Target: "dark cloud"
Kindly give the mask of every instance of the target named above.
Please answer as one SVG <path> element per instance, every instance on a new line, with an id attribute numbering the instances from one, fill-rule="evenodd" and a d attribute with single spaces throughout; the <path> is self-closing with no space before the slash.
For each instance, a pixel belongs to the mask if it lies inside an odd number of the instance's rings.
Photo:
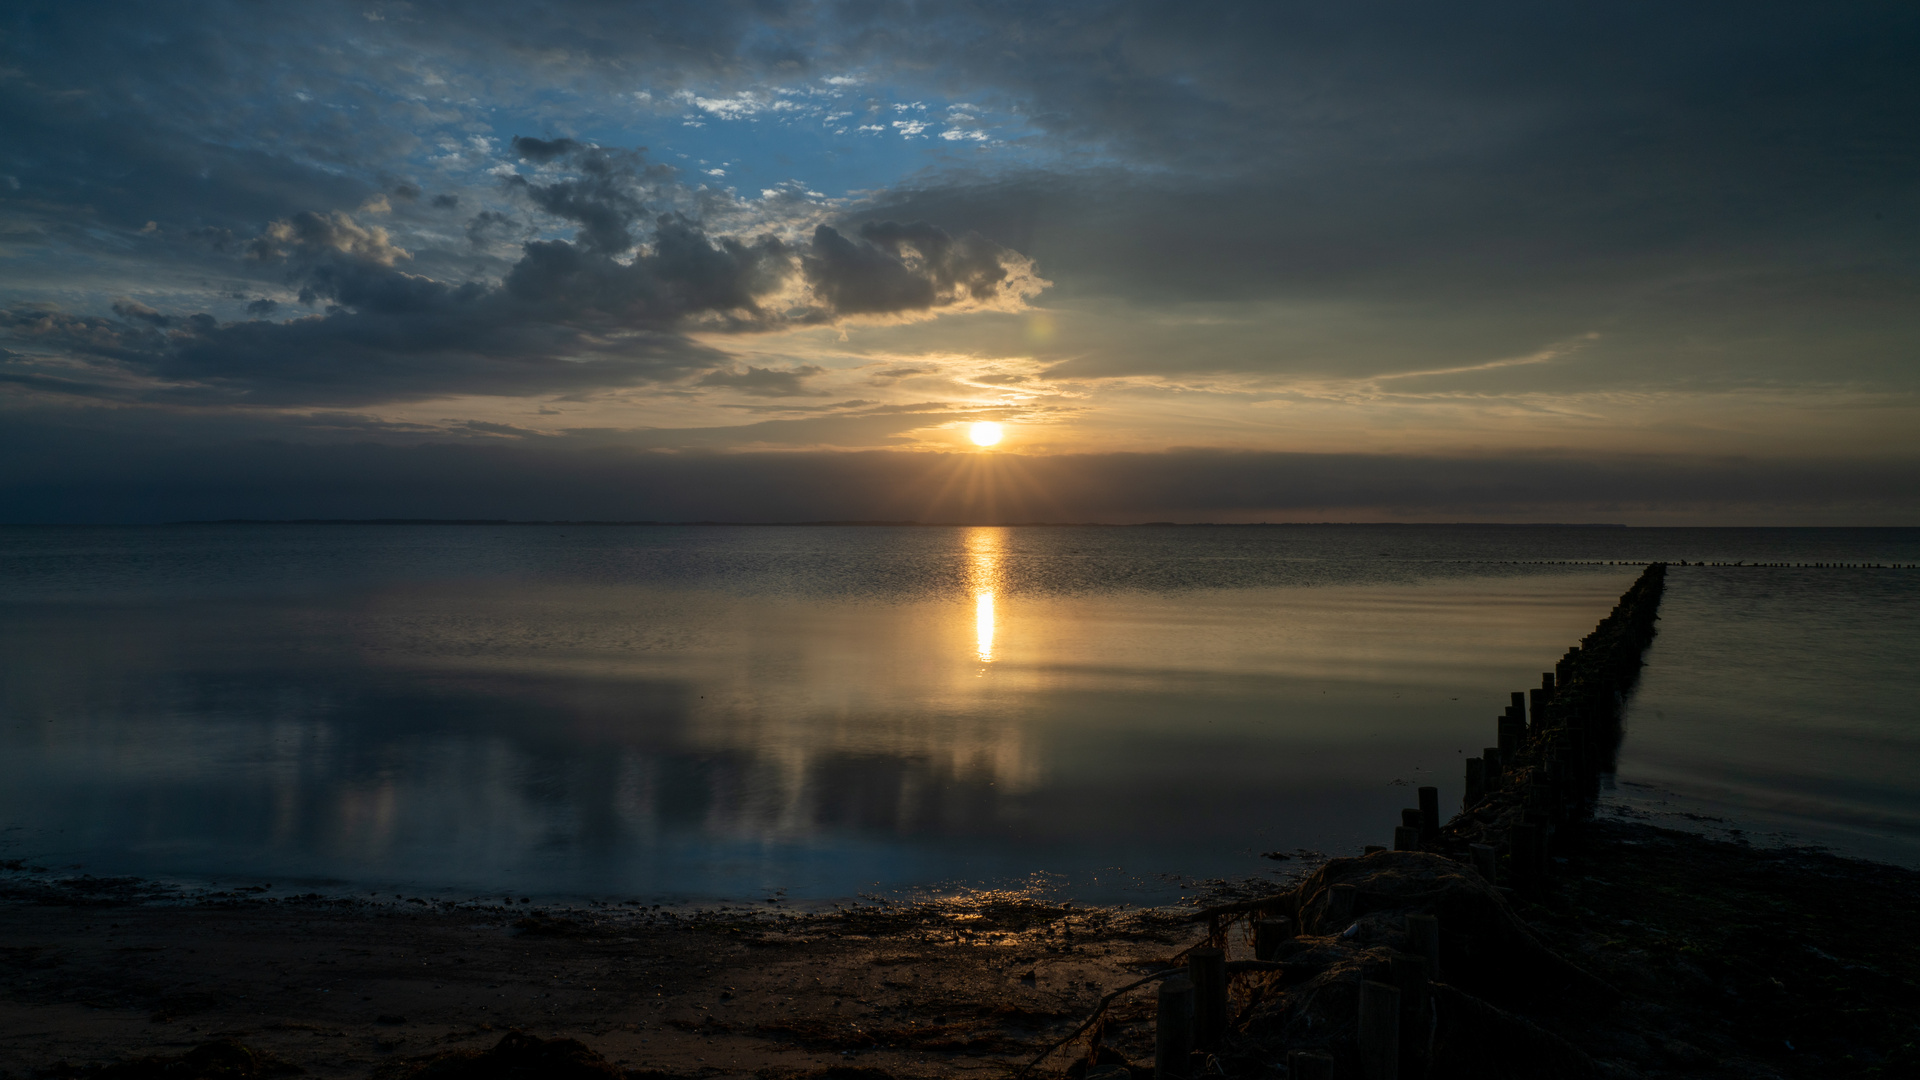
<path id="1" fill-rule="evenodd" d="M 0 312 L 0 330 L 33 347 L 35 360 L 14 364 L 13 378 L 50 390 L 91 383 L 87 392 L 130 401 L 350 406 L 433 398 L 455 393 L 510 395 L 581 391 L 677 379 L 724 364 L 727 355 L 670 332 L 631 332 L 612 344 L 599 343 L 577 328 L 514 319 L 511 305 L 497 304 L 498 290 L 477 286 L 453 287 L 395 272 L 370 272 L 364 267 L 329 266 L 316 271 L 314 281 L 339 301 L 327 313 L 278 323 L 251 321 L 222 324 L 205 313 L 170 321 L 168 328 L 33 309 Z M 75 369 L 61 360 L 66 355 L 100 364 Z"/>
<path id="2" fill-rule="evenodd" d="M 173 320 L 168 316 L 139 302 L 130 300 L 122 300 L 114 303 L 112 309 L 116 315 L 128 320 L 142 322 L 159 327 L 169 326 Z"/>
<path id="3" fill-rule="evenodd" d="M 205 312 L 176 317 L 130 301 L 115 305 L 118 321 L 31 307 L 0 312 L 0 329 L 41 351 L 105 359 L 164 382 L 139 389 L 135 396 L 156 400 L 243 401 L 259 404 L 363 405 L 450 395 L 566 392 L 667 381 L 726 367 L 725 353 L 689 339 L 689 329 L 749 331 L 863 315 L 912 313 L 994 297 L 987 271 L 955 264 L 992 256 L 1019 265 L 1018 255 L 980 241 L 938 249 L 942 257 L 926 259 L 908 245 L 852 241 L 824 228 L 809 248 L 795 249 L 768 235 L 749 240 L 709 236 L 694 222 L 675 214 L 653 220 L 646 250 L 621 263 L 590 242 L 531 241 L 500 284 L 449 283 L 400 269 L 410 257 L 380 227 L 364 226 L 345 213 L 306 213 L 270 225 L 247 248 L 250 259 L 281 266 L 304 304 L 325 306 L 319 315 L 285 322 L 221 322 Z M 768 375 L 743 382 L 725 374 L 706 384 L 772 394 L 781 381 Z M 809 299 L 785 299 L 796 278 L 813 288 Z M 868 277 L 840 274 L 847 260 L 858 260 Z M 838 262 L 819 258 L 824 244 Z"/>
<path id="4" fill-rule="evenodd" d="M 526 136 L 515 136 L 511 142 L 512 148 L 522 159 L 540 164 L 548 163 L 586 149 L 581 143 L 569 138 L 547 140 Z"/>
<path id="5" fill-rule="evenodd" d="M 715 236 L 684 213 L 650 209 L 682 192 L 671 168 L 650 164 L 640 151 L 522 138 L 514 141 L 517 154 L 570 172 L 505 182 L 539 211 L 579 226 L 572 240 L 531 240 L 498 282 L 453 282 L 405 269 L 415 258 L 382 227 L 341 211 L 303 211 L 271 222 L 244 245 L 245 257 L 261 272 L 276 273 L 317 316 L 287 321 L 224 323 L 202 312 L 184 318 L 129 301 L 114 306 L 119 322 L 36 307 L 9 310 L 0 326 L 39 349 L 112 361 L 155 382 L 115 391 L 153 400 L 240 401 L 256 404 L 364 405 L 451 395 L 568 392 L 671 381 L 704 371 L 718 372 L 706 385 L 765 395 L 798 392 L 800 373 L 734 376 L 721 351 L 688 338 L 694 330 L 746 332 L 865 316 L 921 315 L 935 309 L 1017 303 L 1043 286 L 1020 255 L 976 236 L 955 238 L 927 224 L 867 224 L 853 240 L 824 225 L 804 247 L 771 236 Z M 466 226 L 472 244 L 483 245 L 514 223 L 497 211 L 481 211 Z M 249 305 L 249 317 L 273 311 Z"/>
<path id="6" fill-rule="evenodd" d="M 803 261 L 810 283 L 836 312 L 854 314 L 918 311 L 970 301 L 994 302 L 1009 278 L 1005 249 L 975 234 L 957 239 L 923 221 L 905 225 L 890 220 L 860 225 L 856 242 L 827 225 L 818 225 Z"/>
<path id="7" fill-rule="evenodd" d="M 822 392 L 808 390 L 804 383 L 807 379 L 825 370 L 815 365 L 801 365 L 786 369 L 776 369 L 748 366 L 742 371 L 714 371 L 697 381 L 702 386 L 733 388 L 751 396 L 772 397 L 816 396 Z"/>
<path id="8" fill-rule="evenodd" d="M 475 247 L 482 247 L 494 241 L 495 234 L 513 228 L 515 224 L 511 218 L 502 212 L 490 210 L 483 210 L 469 219 L 464 230 L 469 242 Z"/>
<path id="9" fill-rule="evenodd" d="M 632 225 L 647 212 L 645 197 L 647 183 L 671 182 L 674 172 L 670 167 L 648 164 L 640 151 L 617 151 L 581 145 L 570 139 L 547 141 L 516 136 L 512 145 L 521 158 L 543 164 L 564 160 L 578 173 L 573 177 L 537 183 L 515 173 L 505 181 L 543 211 L 578 225 L 577 242 L 592 253 L 619 256 L 635 244 Z"/>

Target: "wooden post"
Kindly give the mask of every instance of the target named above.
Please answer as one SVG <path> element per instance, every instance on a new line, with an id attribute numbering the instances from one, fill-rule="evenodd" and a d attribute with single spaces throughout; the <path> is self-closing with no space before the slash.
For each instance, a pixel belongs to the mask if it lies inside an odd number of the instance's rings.
<path id="1" fill-rule="evenodd" d="M 1394 829 L 1394 851 L 1419 851 L 1421 831 L 1417 826 L 1408 826 L 1404 825 Z"/>
<path id="2" fill-rule="evenodd" d="M 1188 1076 L 1193 1045 L 1194 986 L 1186 975 L 1173 975 L 1159 985 L 1157 1002 L 1155 1060 L 1154 1070 L 1155 1080 L 1184 1080 Z"/>
<path id="3" fill-rule="evenodd" d="M 1331 1055 L 1307 1051 L 1295 1050 L 1288 1053 L 1288 1080 L 1335 1080 L 1335 1060 Z"/>
<path id="4" fill-rule="evenodd" d="M 1336 933 L 1344 929 L 1351 922 L 1356 904 L 1358 888 L 1350 884 L 1336 884 L 1328 888 L 1328 900 L 1322 925 L 1320 929 L 1322 933 Z"/>
<path id="5" fill-rule="evenodd" d="M 1427 1055 L 1429 1037 L 1432 1027 L 1428 984 L 1431 980 L 1431 971 L 1427 957 L 1396 952 L 1389 959 L 1390 979 L 1400 995 L 1400 1058 L 1408 1075 L 1419 1076 L 1425 1071 L 1418 1066 Z"/>
<path id="6" fill-rule="evenodd" d="M 1527 892 L 1537 892 L 1543 884 L 1544 872 L 1544 860 L 1541 856 L 1544 848 L 1544 825 L 1523 823 L 1514 826 L 1512 831 L 1511 848 L 1512 862 L 1517 885 Z"/>
<path id="7" fill-rule="evenodd" d="M 1420 819 L 1417 823 L 1421 830 L 1422 841 L 1429 841 L 1437 838 L 1440 826 L 1439 799 L 1438 787 L 1422 786 L 1417 789 L 1417 794 Z"/>
<path id="8" fill-rule="evenodd" d="M 1371 980 L 1362 982 L 1359 1000 L 1357 1033 L 1363 1080 L 1398 1080 L 1399 1046 L 1400 991 L 1392 985 Z"/>
<path id="9" fill-rule="evenodd" d="M 1273 960 L 1281 944 L 1294 936 L 1292 920 L 1283 916 L 1253 921 L 1255 958 L 1262 961 L 1269 961 Z"/>
<path id="10" fill-rule="evenodd" d="M 1530 710 L 1531 720 L 1530 729 L 1535 732 L 1542 730 L 1544 721 L 1543 708 L 1545 703 L 1543 691 L 1537 687 L 1528 692 L 1532 701 Z"/>
<path id="11" fill-rule="evenodd" d="M 1467 810 L 1482 799 L 1486 792 L 1486 761 L 1482 758 L 1477 757 L 1466 759 L 1462 808 Z"/>
<path id="12" fill-rule="evenodd" d="M 1422 818 L 1421 811 L 1417 808 L 1402 808 L 1400 825 L 1419 829 L 1422 824 Z"/>
<path id="13" fill-rule="evenodd" d="M 1440 951 L 1439 920 L 1437 916 L 1415 914 L 1406 916 L 1406 931 L 1408 938 L 1408 952 L 1422 957 L 1427 961 L 1429 978 L 1440 979 Z"/>
<path id="14" fill-rule="evenodd" d="M 1499 790 L 1502 786 L 1503 774 L 1503 755 L 1499 746 L 1483 748 L 1483 758 L 1486 763 L 1486 790 L 1491 791 Z"/>
<path id="15" fill-rule="evenodd" d="M 1217 948 L 1200 948 L 1189 953 L 1189 978 L 1193 985 L 1193 1038 L 1195 1049 L 1214 1050 L 1226 1032 L 1230 1018 L 1228 1012 L 1228 988 L 1225 951 Z"/>
<path id="16" fill-rule="evenodd" d="M 1492 845 L 1475 843 L 1469 845 L 1473 865 L 1489 885 L 1497 884 L 1497 849 Z"/>
<path id="17" fill-rule="evenodd" d="M 1530 813 L 1544 819 L 1551 813 L 1553 798 L 1550 770 L 1542 770 L 1542 774 L 1528 788 L 1523 801 L 1524 808 Z"/>
<path id="18" fill-rule="evenodd" d="M 1527 694 L 1523 691 L 1511 692 L 1511 709 L 1524 724 L 1526 717 Z"/>
<path id="19" fill-rule="evenodd" d="M 1544 672 L 1542 676 L 1542 683 L 1541 687 L 1544 699 L 1551 700 L 1557 689 L 1556 672 Z"/>

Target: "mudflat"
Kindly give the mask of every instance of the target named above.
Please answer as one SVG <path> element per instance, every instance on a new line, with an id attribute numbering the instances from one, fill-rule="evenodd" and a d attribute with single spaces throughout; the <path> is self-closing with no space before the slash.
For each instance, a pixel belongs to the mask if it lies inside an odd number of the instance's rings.
<path id="1" fill-rule="evenodd" d="M 1115 979 L 1165 959 L 1193 929 L 1174 913 L 1094 911 L 987 893 L 944 904 L 852 904 L 833 911 L 791 915 L 774 904 L 676 913 L 597 904 L 568 910 L 314 896 L 268 900 L 242 891 L 182 896 L 135 881 L 55 878 L 15 877 L 0 907 L 0 1074 L 30 1076 L 231 1039 L 318 1076 L 359 1076 L 410 1057 L 493 1046 L 509 1030 L 577 1038 L 618 1067 L 694 1076 L 804 1072 L 851 1063 L 918 1074 L 972 1073 L 1013 1061 L 1047 1033 L 1078 1021 Z"/>
<path id="2" fill-rule="evenodd" d="M 0 1076 L 83 1075 L 104 1066 L 230 1040 L 252 1048 L 265 1071 L 299 1069 L 316 1076 L 407 1076 L 496 1046 L 510 1032 L 578 1040 L 607 1074 L 644 1078 L 807 1075 L 932 1077 L 1009 1074 L 1082 1025 L 1105 993 L 1177 965 L 1211 933 L 1192 907 L 1116 911 L 993 893 L 923 904 L 865 903 L 826 911 L 786 912 L 778 902 L 678 913 L 608 903 L 568 909 L 318 896 L 272 898 L 242 890 L 188 894 L 132 880 L 73 879 L 24 867 L 5 875 L 0 910 Z M 1504 1016 L 1564 1050 L 1569 1075 L 1648 1077 L 1920 1075 L 1919 872 L 1800 850 L 1765 850 L 1619 821 L 1599 821 L 1538 901 L 1515 901 L 1511 912 L 1549 949 L 1620 992 L 1611 1002 L 1548 995 L 1503 1002 Z M 1230 1076 L 1279 1076 L 1314 1004 L 1302 999 L 1304 973 L 1290 970 L 1235 975 L 1232 1002 L 1236 1025 L 1206 1066 Z M 1153 984 L 1114 998 L 1097 1027 L 1045 1058 L 1038 1073 L 1079 1075 L 1091 1057 L 1146 1073 L 1153 1061 Z M 1243 925 L 1229 925 L 1223 939 L 1231 960 L 1252 958 Z M 1335 937 L 1303 936 L 1294 951 L 1301 958 L 1338 947 Z M 1349 948 L 1347 962 L 1385 966 L 1388 949 Z M 1196 905 L 1259 896 L 1262 886 L 1227 887 Z M 1305 1037 L 1339 1057 L 1342 1033 L 1322 1029 Z M 1481 1075 L 1522 1075 L 1511 1062 Z M 1462 1063 L 1434 1059 L 1435 1076 Z"/>

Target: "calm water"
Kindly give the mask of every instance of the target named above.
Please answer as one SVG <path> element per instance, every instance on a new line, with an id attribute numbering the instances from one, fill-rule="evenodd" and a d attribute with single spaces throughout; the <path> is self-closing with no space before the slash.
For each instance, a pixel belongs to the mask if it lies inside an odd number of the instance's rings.
<path id="1" fill-rule="evenodd" d="M 1617 786 L 1608 801 L 1660 824 L 1772 843 L 1818 844 L 1869 858 L 1920 866 L 1920 572 L 1689 567 L 1670 571 L 1660 627 L 1641 684 L 1629 708 Z"/>
<path id="2" fill-rule="evenodd" d="M 1163 899 L 1185 879 L 1264 873 L 1263 850 L 1347 852 L 1383 840 L 1422 782 L 1457 803 L 1462 759 L 1488 743 L 1507 690 L 1530 685 L 1652 559 L 1920 561 L 1920 532 L 1419 527 L 1125 528 L 206 527 L 0 530 L 0 854 L 93 872 L 425 891 L 739 899 L 1035 883 L 1091 901 Z M 1644 813 L 1678 814 L 1681 799 L 1712 798 L 1728 818 L 1790 806 L 1796 823 L 1850 822 L 1835 835 L 1916 862 L 1915 602 L 1920 571 L 1773 571 L 1678 568 L 1643 701 L 1636 703 L 1619 790 Z M 1741 696 L 1694 695 L 1703 679 L 1742 684 Z M 1528 565 L 1597 558 L 1620 566 Z"/>

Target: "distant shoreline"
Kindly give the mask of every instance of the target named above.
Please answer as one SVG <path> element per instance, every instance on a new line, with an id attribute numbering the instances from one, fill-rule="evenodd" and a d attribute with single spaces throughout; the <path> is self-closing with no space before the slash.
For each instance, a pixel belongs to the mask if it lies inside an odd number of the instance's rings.
<path id="1" fill-rule="evenodd" d="M 236 519 L 194 520 L 165 523 L 179 525 L 352 525 L 589 526 L 728 527 L 923 527 L 927 528 L 1034 527 L 1072 528 L 1221 527 L 1410 527 L 1571 528 L 1627 528 L 1617 523 L 1509 523 L 1435 522 L 1420 523 L 1318 522 L 1258 522 L 1254 523 L 1153 521 L 1125 523 L 1080 522 L 925 522 L 909 520 L 724 521 L 588 520 L 445 519 L 376 518 L 372 519 Z"/>
<path id="2" fill-rule="evenodd" d="M 654 521 L 650 519 L 516 519 L 512 517 L 206 517 L 173 521 L 3 521 L 0 528 L 174 528 L 213 525 L 458 525 L 462 527 L 547 527 L 760 528 L 1334 528 L 1613 528 L 1666 532 L 1920 532 L 1920 525 L 1630 525 L 1616 521 L 915 521 L 880 519 L 822 519 L 815 521 Z"/>
<path id="3" fill-rule="evenodd" d="M 1912 526 L 1632 526 L 1622 523 L 1590 522 L 1216 522 L 1205 521 L 1083 522 L 1020 521 L 986 522 L 855 519 L 832 519 L 795 521 L 528 519 L 428 518 L 311 518 L 289 519 L 231 518 L 146 522 L 40 522 L 0 523 L 0 528 L 143 528 L 224 525 L 275 526 L 413 526 L 524 527 L 555 526 L 584 527 L 744 527 L 1049 528 L 1346 528 L 1629 529 L 1689 529 L 1712 528 L 1729 530 L 1854 529 L 1894 530 L 1920 528 Z"/>

